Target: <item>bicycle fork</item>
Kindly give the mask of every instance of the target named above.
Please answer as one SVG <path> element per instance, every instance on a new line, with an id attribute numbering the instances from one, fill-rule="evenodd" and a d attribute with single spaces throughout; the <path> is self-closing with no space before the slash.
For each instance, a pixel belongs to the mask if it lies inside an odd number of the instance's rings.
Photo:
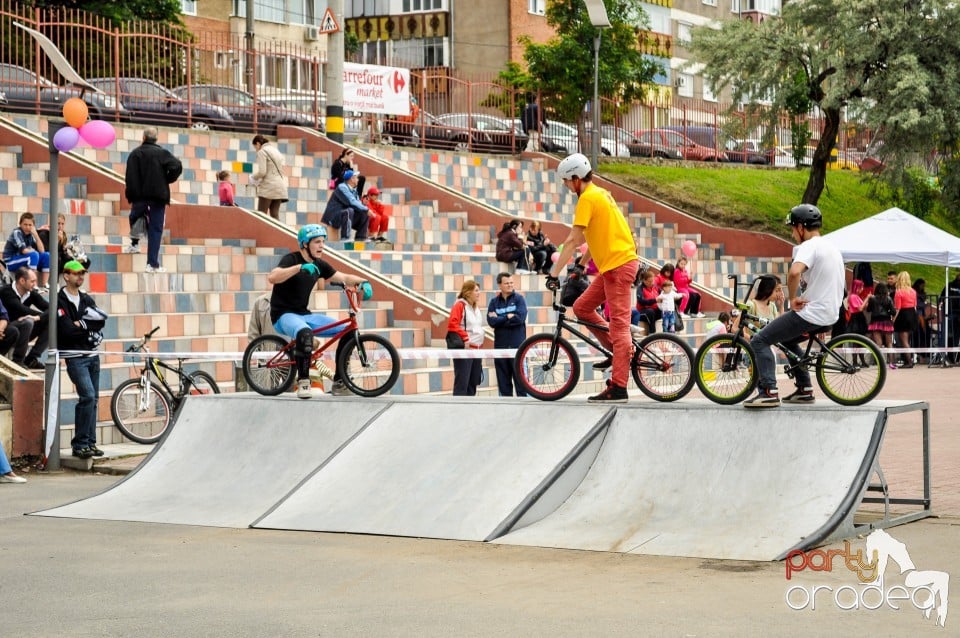
<path id="1" fill-rule="evenodd" d="M 139 404 L 139 412 L 146 412 L 149 408 L 151 382 L 148 374 L 143 374 L 141 378 L 140 386 L 141 390 Z"/>

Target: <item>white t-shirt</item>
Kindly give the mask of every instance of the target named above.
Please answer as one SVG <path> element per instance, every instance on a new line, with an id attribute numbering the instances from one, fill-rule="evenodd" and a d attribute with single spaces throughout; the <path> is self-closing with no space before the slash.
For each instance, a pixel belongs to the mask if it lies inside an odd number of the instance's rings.
<path id="1" fill-rule="evenodd" d="M 818 235 L 804 242 L 797 248 L 794 259 L 795 263 L 802 263 L 808 267 L 802 276 L 800 297 L 810 302 L 797 313 L 802 319 L 819 326 L 831 326 L 836 322 L 839 316 L 844 290 L 844 267 L 842 255 L 836 247 Z"/>
<path id="2" fill-rule="evenodd" d="M 680 300 L 684 297 L 681 293 L 675 292 L 668 293 L 663 291 L 657 298 L 658 304 L 658 308 L 663 312 L 675 312 L 676 306 L 675 301 Z"/>

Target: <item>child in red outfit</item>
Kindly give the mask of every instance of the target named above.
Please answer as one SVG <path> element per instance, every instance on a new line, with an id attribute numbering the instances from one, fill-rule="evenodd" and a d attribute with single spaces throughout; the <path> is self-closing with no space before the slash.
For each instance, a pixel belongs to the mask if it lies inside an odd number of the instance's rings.
<path id="1" fill-rule="evenodd" d="M 385 233 L 387 232 L 389 224 L 389 211 L 387 207 L 379 201 L 380 190 L 373 185 L 367 192 L 364 198 L 365 202 L 369 209 L 368 213 L 369 219 L 369 237 L 375 241 L 385 241 Z"/>
<path id="2" fill-rule="evenodd" d="M 217 173 L 219 198 L 221 206 L 235 206 L 235 193 L 234 186 L 230 180 L 230 172 L 223 170 Z"/>

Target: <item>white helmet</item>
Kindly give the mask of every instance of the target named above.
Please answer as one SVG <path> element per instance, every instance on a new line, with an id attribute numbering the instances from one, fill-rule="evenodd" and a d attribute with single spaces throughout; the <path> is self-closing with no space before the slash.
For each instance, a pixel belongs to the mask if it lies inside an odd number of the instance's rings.
<path id="1" fill-rule="evenodd" d="M 576 177 L 583 179 L 592 171 L 591 166 L 588 158 L 581 153 L 574 153 L 562 160 L 559 165 L 557 171 L 561 179 L 569 179 Z"/>

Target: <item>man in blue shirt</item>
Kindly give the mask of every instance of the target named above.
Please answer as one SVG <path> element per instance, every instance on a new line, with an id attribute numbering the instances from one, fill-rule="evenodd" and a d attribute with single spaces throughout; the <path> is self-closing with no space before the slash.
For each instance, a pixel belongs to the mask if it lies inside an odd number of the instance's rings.
<path id="1" fill-rule="evenodd" d="M 492 298 L 488 306 L 487 322 L 494 330 L 494 348 L 516 348 L 526 339 L 526 329 L 527 307 L 524 297 L 515 291 L 514 277 L 510 273 L 502 272 L 496 277 L 500 292 Z M 494 362 L 500 396 L 513 396 L 513 388 L 516 387 L 516 396 L 521 397 L 527 396 L 515 378 L 512 358 L 496 358 Z"/>

